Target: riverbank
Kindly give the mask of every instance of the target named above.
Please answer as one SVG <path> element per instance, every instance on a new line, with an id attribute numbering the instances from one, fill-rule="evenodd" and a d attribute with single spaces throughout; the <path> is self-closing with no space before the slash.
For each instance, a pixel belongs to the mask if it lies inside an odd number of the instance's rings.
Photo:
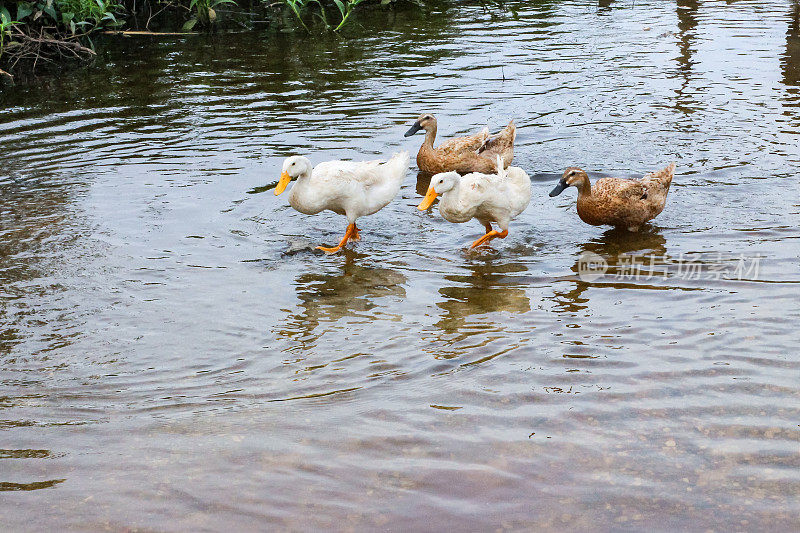
<path id="1" fill-rule="evenodd" d="M 344 30 L 356 11 L 369 8 L 393 9 L 398 5 L 421 5 L 413 0 L 280 0 L 171 0 L 164 2 L 145 0 L 42 0 L 38 1 L 0 1 L 0 84 L 12 84 L 21 76 L 69 68 L 93 60 L 96 55 L 96 41 L 103 36 L 149 38 L 175 33 L 187 34 L 237 28 L 255 31 L 274 24 L 287 31 L 322 32 Z"/>

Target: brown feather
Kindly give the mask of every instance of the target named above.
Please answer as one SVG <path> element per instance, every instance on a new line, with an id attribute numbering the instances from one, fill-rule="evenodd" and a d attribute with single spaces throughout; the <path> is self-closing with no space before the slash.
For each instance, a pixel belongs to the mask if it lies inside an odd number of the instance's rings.
<path id="1" fill-rule="evenodd" d="M 674 162 L 666 168 L 637 180 L 616 178 L 605 178 L 598 180 L 592 187 L 587 176 L 579 188 L 577 208 L 581 220 L 592 225 L 609 225 L 634 229 L 654 218 L 663 211 L 675 168 Z"/>
<path id="2" fill-rule="evenodd" d="M 477 172 L 490 174 L 496 172 L 497 162 L 497 155 L 502 155 L 504 168 L 508 167 L 513 159 L 513 147 L 516 131 L 513 121 L 503 130 L 492 138 L 485 131 L 469 136 L 453 138 L 434 148 L 433 143 L 435 139 L 437 125 L 435 121 L 428 120 L 423 126 L 426 130 L 426 137 L 417 155 L 417 164 L 421 171 L 433 174 L 444 172 L 453 171 L 463 174 Z"/>

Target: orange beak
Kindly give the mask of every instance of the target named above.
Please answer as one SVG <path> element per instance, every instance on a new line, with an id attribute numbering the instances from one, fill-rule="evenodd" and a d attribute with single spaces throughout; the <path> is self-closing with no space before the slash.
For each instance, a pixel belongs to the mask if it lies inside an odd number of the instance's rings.
<path id="1" fill-rule="evenodd" d="M 290 175 L 284 171 L 281 175 L 279 182 L 275 188 L 274 193 L 276 196 L 281 194 L 286 188 L 291 180 Z"/>
<path id="2" fill-rule="evenodd" d="M 436 199 L 438 195 L 435 190 L 433 186 L 430 186 L 427 191 L 426 195 L 417 208 L 422 211 L 426 210 L 431 207 L 431 206 Z"/>

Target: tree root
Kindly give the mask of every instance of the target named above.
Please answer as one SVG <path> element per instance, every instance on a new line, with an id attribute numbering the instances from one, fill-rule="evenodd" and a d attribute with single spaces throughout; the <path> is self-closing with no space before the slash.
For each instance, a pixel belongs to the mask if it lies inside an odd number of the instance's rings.
<path id="1" fill-rule="evenodd" d="M 97 55 L 94 51 L 78 43 L 77 36 L 62 38 L 55 32 L 55 28 L 44 27 L 40 28 L 37 36 L 27 33 L 18 27 L 12 27 L 12 34 L 11 41 L 6 45 L 5 54 L 7 62 L 12 71 L 22 61 L 32 61 L 34 69 L 39 61 L 53 63 L 57 60 L 87 60 Z M 50 34 L 52 30 L 56 36 Z"/>
<path id="2" fill-rule="evenodd" d="M 120 30 L 116 31 L 110 30 L 101 32 L 104 34 L 126 36 L 176 36 L 197 35 L 199 32 L 157 32 L 138 30 Z"/>

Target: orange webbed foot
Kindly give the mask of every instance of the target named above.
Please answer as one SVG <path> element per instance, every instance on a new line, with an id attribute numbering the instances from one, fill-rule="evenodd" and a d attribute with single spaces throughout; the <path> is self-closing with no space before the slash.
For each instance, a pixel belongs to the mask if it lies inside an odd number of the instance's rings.
<path id="1" fill-rule="evenodd" d="M 358 235 L 358 231 L 354 223 L 349 225 L 344 236 L 338 245 L 334 247 L 327 247 L 319 246 L 315 248 L 318 249 L 328 254 L 337 253 L 349 240 L 359 240 L 360 236 Z"/>
<path id="2" fill-rule="evenodd" d="M 342 247 L 340 246 L 333 247 L 329 247 L 317 246 L 316 249 L 320 250 L 328 254 L 330 254 L 338 252 Z"/>
<path id="3" fill-rule="evenodd" d="M 485 235 L 474 241 L 470 248 L 476 248 L 476 247 L 486 243 L 495 238 L 505 238 L 508 234 L 508 230 L 504 230 L 501 232 L 494 230 L 490 230 Z"/>

